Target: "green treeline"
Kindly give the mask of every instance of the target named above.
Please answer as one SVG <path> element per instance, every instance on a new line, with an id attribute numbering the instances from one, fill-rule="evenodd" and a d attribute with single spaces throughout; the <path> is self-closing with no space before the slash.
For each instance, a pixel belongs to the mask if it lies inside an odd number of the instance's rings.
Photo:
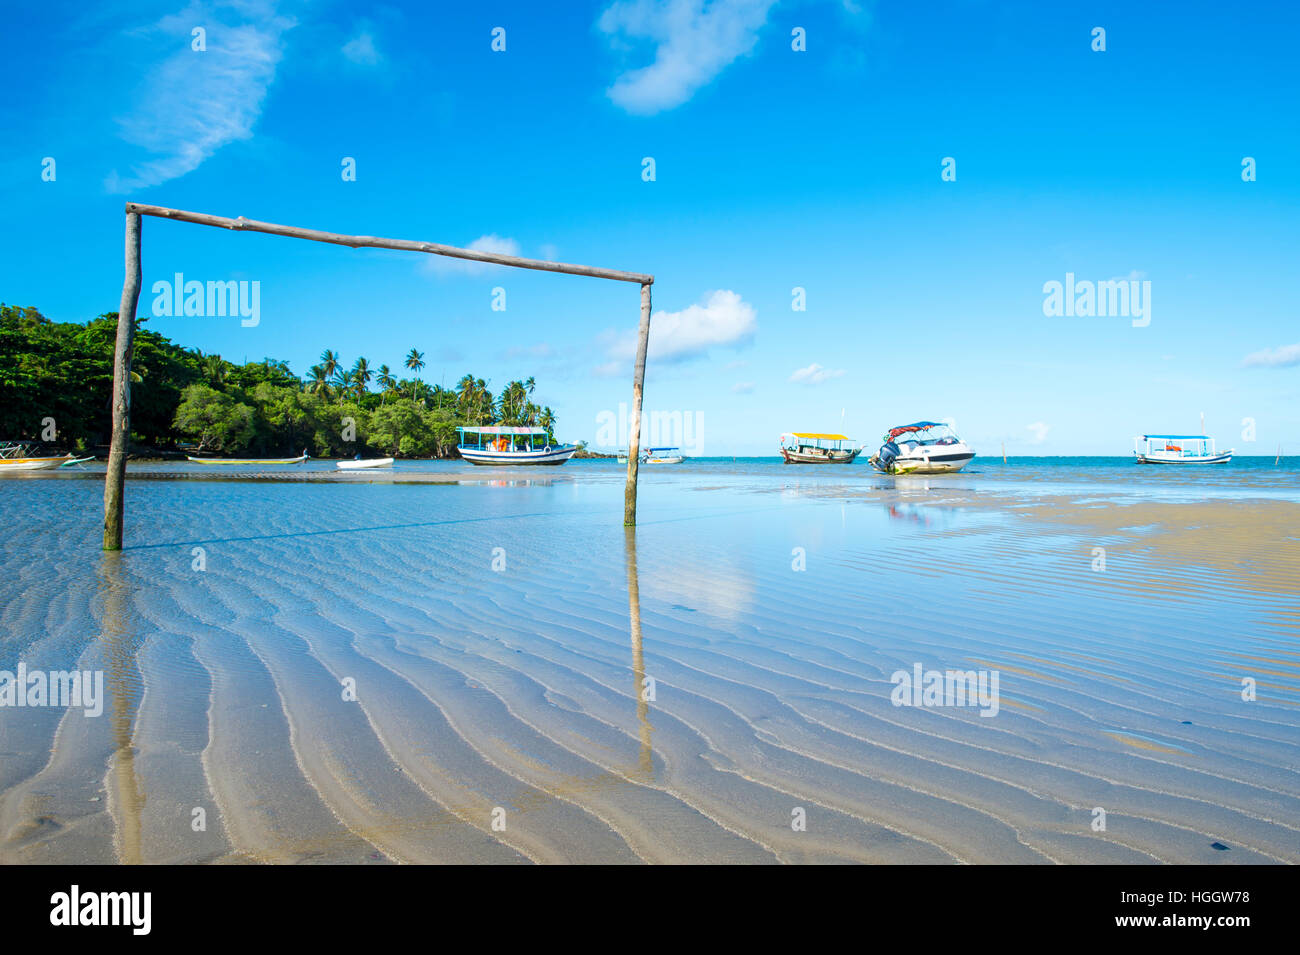
<path id="1" fill-rule="evenodd" d="M 241 365 L 179 345 L 144 327 L 147 317 L 137 318 L 131 388 L 131 436 L 134 452 L 192 446 L 216 454 L 276 456 L 308 452 L 317 457 L 343 457 L 361 453 L 423 458 L 455 456 L 457 426 L 495 424 L 555 427 L 554 412 L 533 402 L 534 378 L 511 382 L 495 397 L 482 379 L 466 374 L 452 390 L 418 380 L 425 363 L 422 353 L 412 348 L 396 371 L 385 363 L 375 367 L 361 356 L 348 367 L 334 350 L 326 350 L 304 379 L 296 377 L 285 362 L 269 358 Z M 89 451 L 108 443 L 111 422 L 110 401 L 117 315 L 109 312 L 84 324 L 51 322 L 36 309 L 0 305 L 0 440 L 40 440 L 49 417 L 57 430 L 55 445 Z"/>

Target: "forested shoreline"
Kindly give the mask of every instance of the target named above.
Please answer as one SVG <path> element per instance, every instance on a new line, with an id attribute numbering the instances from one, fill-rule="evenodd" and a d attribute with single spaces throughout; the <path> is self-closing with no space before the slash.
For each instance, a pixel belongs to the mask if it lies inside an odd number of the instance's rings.
<path id="1" fill-rule="evenodd" d="M 413 347 L 395 367 L 358 357 L 349 365 L 331 348 L 299 379 L 284 361 L 271 358 L 240 364 L 182 346 L 147 328 L 148 317 L 138 317 L 132 369 L 131 440 L 133 454 L 187 451 L 229 455 L 274 456 L 306 452 L 319 458 L 374 454 L 411 458 L 456 457 L 457 426 L 498 424 L 536 426 L 553 433 L 557 419 L 551 409 L 533 402 L 534 378 L 511 381 L 495 396 L 484 380 L 467 373 L 450 389 L 420 380 L 424 354 Z M 52 322 L 34 308 L 0 304 L 0 440 L 37 441 L 48 446 L 92 453 L 107 446 L 111 422 L 110 400 L 117 313 L 106 313 L 83 324 Z"/>

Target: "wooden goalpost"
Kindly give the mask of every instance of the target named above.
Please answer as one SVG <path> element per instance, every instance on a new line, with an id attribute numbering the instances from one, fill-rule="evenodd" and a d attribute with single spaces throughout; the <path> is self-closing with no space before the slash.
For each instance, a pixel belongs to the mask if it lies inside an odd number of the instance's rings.
<path id="1" fill-rule="evenodd" d="M 270 234 L 347 246 L 413 251 L 521 268 L 566 273 L 634 283 L 641 285 L 638 343 L 635 359 L 627 473 L 624 506 L 624 525 L 635 526 L 642 399 L 651 310 L 651 287 L 655 276 L 596 267 L 539 260 L 418 241 L 340 234 L 256 221 L 242 217 L 232 218 L 130 202 L 126 203 L 125 252 L 125 278 L 118 318 L 113 379 L 111 444 L 105 484 L 103 550 L 121 550 L 123 536 L 125 471 L 129 436 L 130 384 L 134 329 L 141 284 L 141 216 L 150 216 L 234 230 Z"/>

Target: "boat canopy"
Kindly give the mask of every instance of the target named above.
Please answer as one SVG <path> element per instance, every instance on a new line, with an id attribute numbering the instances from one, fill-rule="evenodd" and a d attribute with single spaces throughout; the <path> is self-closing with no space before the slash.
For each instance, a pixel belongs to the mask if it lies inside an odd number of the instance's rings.
<path id="1" fill-rule="evenodd" d="M 824 440 L 852 440 L 843 434 L 822 433 L 812 433 L 790 432 L 788 435 L 793 437 Z"/>
<path id="2" fill-rule="evenodd" d="M 641 450 L 650 453 L 654 452 L 673 451 L 681 450 L 675 446 L 669 446 L 667 447 L 648 447 Z"/>
<path id="3" fill-rule="evenodd" d="M 1205 435 L 1188 435 L 1166 434 L 1148 434 L 1142 436 L 1142 440 L 1156 439 L 1171 440 L 1169 439 L 1184 440 L 1205 440 L 1209 437 Z"/>
<path id="4" fill-rule="evenodd" d="M 468 426 L 466 427 L 457 427 L 457 431 L 467 433 L 503 435 L 507 434 L 516 435 L 548 435 L 547 431 L 543 428 L 526 426 Z"/>
<path id="5" fill-rule="evenodd" d="M 907 433 L 912 433 L 934 427 L 947 426 L 940 422 L 922 421 L 906 425 L 898 426 L 890 429 L 886 436 L 889 441 L 901 435 Z"/>

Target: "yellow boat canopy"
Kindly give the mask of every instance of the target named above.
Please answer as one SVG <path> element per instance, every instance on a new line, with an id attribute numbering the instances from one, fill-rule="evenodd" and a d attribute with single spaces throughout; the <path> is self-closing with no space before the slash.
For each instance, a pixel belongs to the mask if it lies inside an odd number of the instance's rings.
<path id="1" fill-rule="evenodd" d="M 828 440 L 851 440 L 846 436 L 841 434 L 819 433 L 811 433 L 791 432 L 790 434 L 795 437 L 804 438 Z"/>

